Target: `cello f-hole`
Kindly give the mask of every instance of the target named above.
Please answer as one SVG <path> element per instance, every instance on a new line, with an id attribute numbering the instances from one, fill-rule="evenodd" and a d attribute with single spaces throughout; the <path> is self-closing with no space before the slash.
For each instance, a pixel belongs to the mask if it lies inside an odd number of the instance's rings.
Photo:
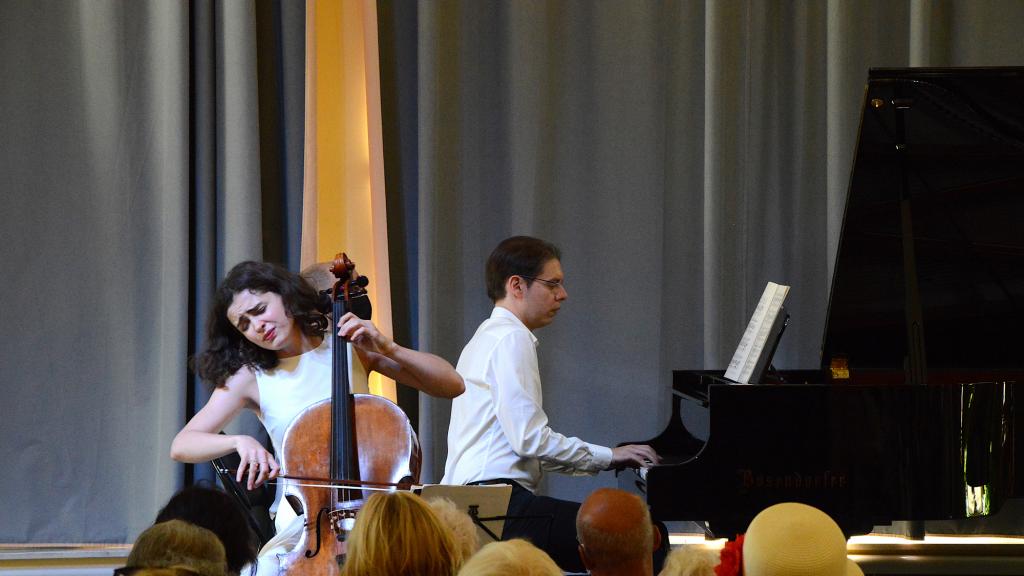
<path id="1" fill-rule="evenodd" d="M 315 525 L 316 527 L 316 540 L 317 544 L 315 550 L 311 551 L 307 549 L 305 553 L 305 558 L 313 558 L 319 553 L 321 546 L 321 542 L 320 538 L 321 534 L 321 517 L 330 511 L 326 508 L 321 508 L 318 512 Z"/>

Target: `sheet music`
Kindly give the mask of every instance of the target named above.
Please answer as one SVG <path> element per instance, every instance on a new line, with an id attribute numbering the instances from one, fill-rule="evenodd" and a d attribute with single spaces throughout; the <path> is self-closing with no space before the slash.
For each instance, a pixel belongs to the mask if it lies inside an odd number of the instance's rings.
<path id="1" fill-rule="evenodd" d="M 764 349 L 773 324 L 781 309 L 790 287 L 769 281 L 764 291 L 725 373 L 725 377 L 738 383 L 748 384 L 752 374 L 762 354 L 769 353 Z"/>

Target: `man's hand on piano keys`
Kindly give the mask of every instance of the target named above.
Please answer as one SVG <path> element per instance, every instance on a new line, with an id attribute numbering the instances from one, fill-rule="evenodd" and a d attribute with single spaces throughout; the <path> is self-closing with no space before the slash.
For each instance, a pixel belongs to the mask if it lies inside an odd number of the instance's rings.
<path id="1" fill-rule="evenodd" d="M 657 454 L 650 446 L 630 444 L 617 447 L 612 449 L 612 461 L 608 469 L 620 469 L 628 467 L 642 468 L 646 468 L 660 463 L 660 458 Z"/>

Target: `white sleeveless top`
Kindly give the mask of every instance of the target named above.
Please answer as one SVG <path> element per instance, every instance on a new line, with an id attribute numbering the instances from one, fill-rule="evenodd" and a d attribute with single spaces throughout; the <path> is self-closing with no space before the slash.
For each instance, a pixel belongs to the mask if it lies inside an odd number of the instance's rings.
<path id="1" fill-rule="evenodd" d="M 277 367 L 266 371 L 256 370 L 255 375 L 259 392 L 260 406 L 257 416 L 269 434 L 276 454 L 281 455 L 284 434 L 295 418 L 306 408 L 313 404 L 332 397 L 332 332 L 328 330 L 319 346 L 300 355 L 281 359 Z M 365 370 L 350 345 L 347 350 L 351 381 L 354 393 L 366 393 L 368 388 Z M 270 511 L 275 514 L 275 524 L 280 532 L 295 516 L 290 506 L 279 507 L 283 494 L 283 482 L 278 482 L 275 500 Z"/>
<path id="2" fill-rule="evenodd" d="M 319 346 L 300 355 L 281 359 L 277 367 L 266 371 L 257 370 L 255 374 L 259 392 L 260 406 L 258 416 L 270 436 L 275 452 L 280 455 L 286 429 L 300 412 L 312 404 L 331 397 L 332 339 L 327 333 Z"/>

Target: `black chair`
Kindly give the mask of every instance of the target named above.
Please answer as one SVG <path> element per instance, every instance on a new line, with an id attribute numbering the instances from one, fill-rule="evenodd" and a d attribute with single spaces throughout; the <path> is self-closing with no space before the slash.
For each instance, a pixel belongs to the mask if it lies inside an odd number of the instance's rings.
<path id="1" fill-rule="evenodd" d="M 213 460 L 212 463 L 225 492 L 231 495 L 247 515 L 250 525 L 256 534 L 260 542 L 260 547 L 266 544 L 275 533 L 274 525 L 269 513 L 270 508 L 275 498 L 275 491 L 266 483 L 250 491 L 243 485 L 236 482 L 233 470 L 237 470 L 240 459 L 238 455 L 233 453 Z"/>

